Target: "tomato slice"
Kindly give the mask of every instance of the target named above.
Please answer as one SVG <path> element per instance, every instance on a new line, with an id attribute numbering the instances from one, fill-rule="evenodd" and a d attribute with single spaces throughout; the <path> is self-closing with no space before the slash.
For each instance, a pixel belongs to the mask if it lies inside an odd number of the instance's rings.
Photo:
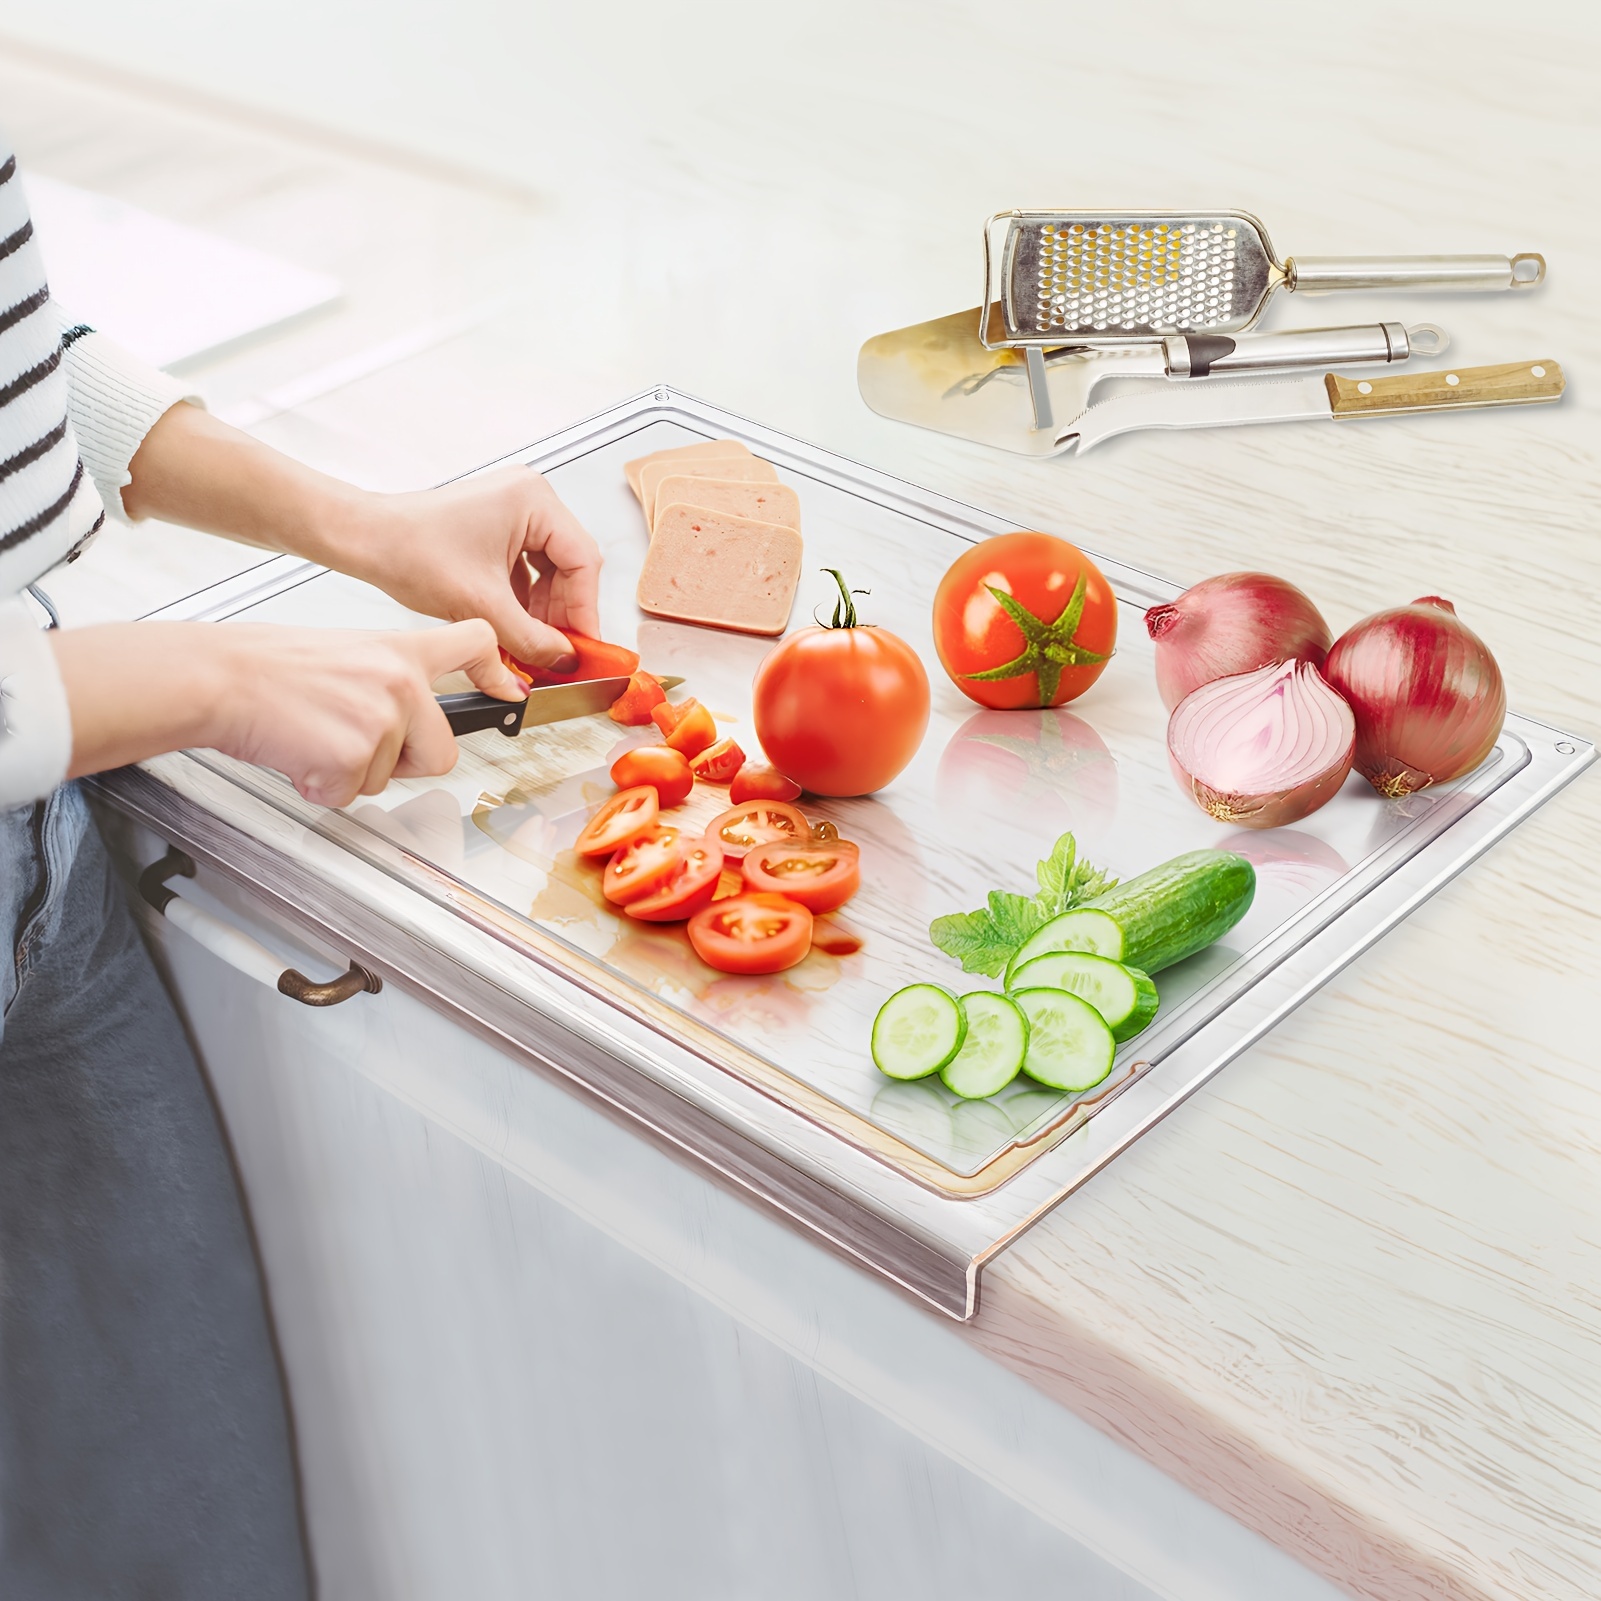
<path id="1" fill-rule="evenodd" d="M 588 856 L 609 856 L 622 846 L 647 833 L 656 826 L 659 809 L 658 791 L 648 786 L 636 786 L 621 791 L 606 801 L 580 832 L 574 846 L 576 854 Z"/>
<path id="2" fill-rule="evenodd" d="M 732 807 L 716 818 L 708 828 L 708 835 L 718 840 L 726 856 L 739 861 L 747 851 L 759 845 L 775 841 L 805 842 L 809 837 L 809 824 L 798 808 L 785 802 L 754 801 Z"/>
<path id="3" fill-rule="evenodd" d="M 742 876 L 749 891 L 781 894 L 817 915 L 837 909 L 860 887 L 859 850 L 854 843 L 838 839 L 827 842 L 794 843 L 774 842 L 753 848 L 742 859 Z"/>
<path id="4" fill-rule="evenodd" d="M 710 905 L 716 893 L 723 868 L 722 850 L 713 839 L 679 841 L 681 859 L 672 872 L 653 893 L 627 905 L 627 915 L 646 921 L 676 921 L 691 917 Z"/>
<path id="5" fill-rule="evenodd" d="M 784 896 L 765 893 L 753 893 L 716 901 L 692 917 L 688 926 L 689 939 L 700 959 L 719 971 L 741 974 L 764 974 L 782 971 L 799 963 L 810 950 L 813 921 L 811 911 Z"/>
<path id="6" fill-rule="evenodd" d="M 652 708 L 665 702 L 666 696 L 662 686 L 652 674 L 640 669 L 631 675 L 628 686 L 609 709 L 608 715 L 615 721 L 626 726 L 646 726 L 652 722 Z"/>
<path id="7" fill-rule="evenodd" d="M 745 755 L 740 746 L 730 737 L 718 741 L 697 755 L 691 765 L 696 779 L 717 784 L 729 784 L 744 767 Z"/>
<path id="8" fill-rule="evenodd" d="M 691 791 L 694 781 L 689 762 L 682 753 L 664 745 L 639 746 L 624 752 L 612 765 L 609 775 L 620 790 L 649 784 L 656 790 L 660 808 L 664 810 L 680 804 Z"/>
<path id="9" fill-rule="evenodd" d="M 629 677 L 639 669 L 639 654 L 622 646 L 561 630 L 569 643 L 577 660 L 572 670 L 559 674 L 546 667 L 529 666 L 502 650 L 501 656 L 508 666 L 536 686 L 611 677 Z"/>
<path id="10" fill-rule="evenodd" d="M 711 714 L 697 700 L 691 699 L 680 704 L 672 727 L 666 736 L 666 743 L 691 759 L 717 742 L 717 728 Z"/>
<path id="11" fill-rule="evenodd" d="M 732 781 L 730 788 L 730 799 L 735 804 L 753 800 L 795 801 L 801 793 L 801 786 L 770 766 L 747 764 L 741 768 Z"/>
<path id="12" fill-rule="evenodd" d="M 604 871 L 602 889 L 607 899 L 618 905 L 626 905 L 654 892 L 668 878 L 683 859 L 683 850 L 679 842 L 679 829 L 658 825 L 649 832 L 622 846 L 611 858 Z"/>

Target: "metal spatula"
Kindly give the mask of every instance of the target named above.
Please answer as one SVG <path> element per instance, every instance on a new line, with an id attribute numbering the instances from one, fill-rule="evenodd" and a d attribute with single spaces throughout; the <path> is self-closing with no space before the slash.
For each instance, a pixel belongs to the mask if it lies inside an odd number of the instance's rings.
<path id="1" fill-rule="evenodd" d="M 985 291 L 980 336 L 984 346 L 1048 346 L 1193 333 L 1229 334 L 1253 326 L 1276 288 L 1299 292 L 1371 289 L 1476 291 L 1531 288 L 1544 278 L 1545 261 L 1539 254 L 1402 257 L 1292 257 L 1279 262 L 1262 224 L 1247 212 L 1104 212 L 1043 210 L 999 212 L 985 226 Z"/>

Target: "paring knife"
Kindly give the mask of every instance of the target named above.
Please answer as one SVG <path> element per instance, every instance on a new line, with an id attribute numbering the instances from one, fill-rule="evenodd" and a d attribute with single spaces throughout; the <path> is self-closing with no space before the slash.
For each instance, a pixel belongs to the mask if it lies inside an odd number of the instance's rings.
<path id="1" fill-rule="evenodd" d="M 1361 379 L 1326 372 L 1283 380 L 1209 379 L 1202 384 L 1143 385 L 1140 392 L 1114 396 L 1091 405 L 1054 438 L 1054 451 L 1076 448 L 1081 453 L 1118 434 L 1139 429 L 1216 427 L 1283 421 L 1331 420 L 1554 402 L 1564 394 L 1565 378 L 1556 360 L 1539 361 Z"/>
<path id="2" fill-rule="evenodd" d="M 524 701 L 506 701 L 475 690 L 435 697 L 453 732 L 457 736 L 492 728 L 511 738 L 530 728 L 606 711 L 629 686 L 627 675 L 534 687 Z M 682 685 L 683 678 L 669 676 L 657 679 L 665 691 Z"/>

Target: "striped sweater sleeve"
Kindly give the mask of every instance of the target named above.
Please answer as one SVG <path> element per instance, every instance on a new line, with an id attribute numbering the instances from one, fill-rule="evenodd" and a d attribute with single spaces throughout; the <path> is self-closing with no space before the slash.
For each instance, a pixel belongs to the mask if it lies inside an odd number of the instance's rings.
<path id="1" fill-rule="evenodd" d="M 107 506 L 122 517 L 121 489 L 130 481 L 129 463 L 153 423 L 175 402 L 191 398 L 183 385 L 143 365 L 88 329 L 69 327 L 50 298 L 43 263 L 14 157 L 0 140 L 0 807 L 20 804 L 46 794 L 65 774 L 71 750 L 70 713 L 53 654 L 21 592 L 60 562 L 73 560 L 104 523 Z"/>

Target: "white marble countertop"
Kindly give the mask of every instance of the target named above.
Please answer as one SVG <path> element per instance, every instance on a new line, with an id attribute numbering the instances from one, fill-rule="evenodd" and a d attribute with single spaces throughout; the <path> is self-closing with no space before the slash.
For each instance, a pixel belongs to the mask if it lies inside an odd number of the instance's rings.
<path id="1" fill-rule="evenodd" d="M 1485 6 L 1345 7 L 1339 19 L 1242 6 L 1075 15 L 1047 6 L 811 8 L 778 21 L 711 7 L 693 24 L 661 11 L 616 12 L 516 17 L 472 0 L 454 8 L 444 49 L 421 4 L 400 4 L 379 40 L 343 8 L 290 0 L 264 22 L 176 2 L 159 29 L 104 0 L 86 0 L 70 41 L 39 11 L 3 1 L 0 32 L 33 40 L 0 53 L 0 106 L 26 164 L 341 277 L 342 306 L 207 365 L 199 376 L 217 406 L 296 454 L 376 485 L 426 483 L 513 448 L 660 379 L 918 482 L 1182 580 L 1244 564 L 1273 568 L 1317 594 L 1336 629 L 1380 605 L 1442 591 L 1498 649 L 1517 709 L 1597 738 L 1597 416 L 1586 389 L 1601 339 L 1601 233 L 1589 195 L 1600 149 L 1596 22 L 1576 9 L 1515 21 Z M 1589 1011 L 1601 954 L 1601 780 L 1571 787 L 1053 1215 L 992 1269 L 972 1340 L 1098 1425 L 1360 1596 L 1579 1601 L 1601 1588 L 1601 1060 Z M 978 223 L 991 209 L 1029 203 L 1240 206 L 1262 217 L 1283 252 L 1543 250 L 1550 282 L 1529 296 L 1279 299 L 1268 327 L 1425 316 L 1450 328 L 1461 364 L 1555 356 L 1570 377 L 1563 406 L 1539 411 L 1125 438 L 1079 463 L 1015 460 L 883 422 L 855 398 L 854 353 L 869 333 L 975 303 Z M 70 618 L 148 609 L 258 555 L 149 528 L 117 531 L 59 587 Z"/>

